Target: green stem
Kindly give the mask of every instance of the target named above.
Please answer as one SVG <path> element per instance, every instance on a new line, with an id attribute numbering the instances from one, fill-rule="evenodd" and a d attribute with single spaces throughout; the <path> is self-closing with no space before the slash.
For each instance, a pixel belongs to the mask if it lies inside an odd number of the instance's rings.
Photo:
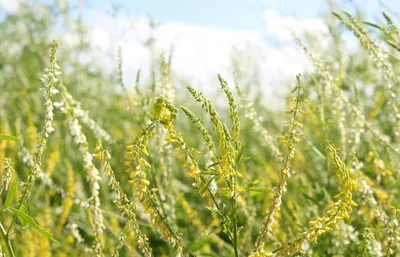
<path id="1" fill-rule="evenodd" d="M 232 174 L 231 176 L 232 182 L 230 186 L 231 186 L 233 193 L 232 198 L 233 224 L 233 244 L 235 257 L 237 257 L 239 256 L 238 251 L 238 237 L 237 228 L 236 205 L 236 196 L 237 198 L 236 191 L 236 174 Z M 235 151 L 236 150 L 237 152 L 238 149 L 238 145 L 236 141 Z M 237 171 L 237 162 L 234 166 L 234 170 Z"/>
<path id="2" fill-rule="evenodd" d="M 9 253 L 11 257 L 15 257 L 15 254 L 10 240 L 9 239 L 8 234 L 5 230 L 3 225 L 0 221 L 0 230 L 3 237 L 6 243 L 8 250 Z"/>
<path id="3" fill-rule="evenodd" d="M 20 199 L 20 203 L 19 201 L 18 208 L 16 209 L 20 210 L 21 207 L 25 198 L 26 198 L 27 192 L 27 190 L 24 190 L 21 198 Z M 9 235 L 13 225 L 15 222 L 17 217 L 15 213 L 13 215 L 13 219 L 6 233 L 7 238 L 8 236 Z"/>
<path id="4" fill-rule="evenodd" d="M 238 251 L 238 244 L 237 227 L 236 210 L 236 203 L 235 196 L 233 196 L 232 199 L 233 217 L 233 245 L 235 257 L 237 257 L 239 256 Z"/>
<path id="5" fill-rule="evenodd" d="M 209 194 L 212 201 L 214 205 L 220 213 L 222 213 L 222 209 L 219 206 L 213 193 L 209 187 L 207 187 L 208 194 Z M 233 240 L 230 234 L 230 229 L 227 225 L 227 222 L 223 214 L 222 216 L 221 216 L 224 229 L 226 229 L 228 232 L 227 236 L 228 234 L 229 239 L 233 241 Z M 217 163 L 220 163 L 220 161 L 216 152 L 214 148 L 213 150 L 214 154 Z M 196 160 L 195 159 L 191 152 L 186 149 L 186 151 L 189 156 L 192 160 Z M 202 183 L 206 183 L 206 179 L 202 176 L 201 177 Z"/>

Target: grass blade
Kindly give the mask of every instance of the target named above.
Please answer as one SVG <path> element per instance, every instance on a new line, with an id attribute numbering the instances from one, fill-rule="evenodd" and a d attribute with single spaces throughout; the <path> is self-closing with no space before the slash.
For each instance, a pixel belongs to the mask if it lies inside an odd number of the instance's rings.
<path id="1" fill-rule="evenodd" d="M 17 137 L 9 135 L 1 134 L 0 135 L 0 140 L 7 140 L 18 141 L 21 140 Z"/>
<path id="2" fill-rule="evenodd" d="M 4 206 L 4 210 L 5 209 L 9 208 L 12 204 L 15 198 L 16 193 L 17 189 L 17 187 L 16 182 L 14 182 L 11 187 L 7 196 L 6 201 Z"/>
<path id="3" fill-rule="evenodd" d="M 9 208 L 5 210 L 12 212 L 22 219 L 28 224 L 35 228 L 36 230 L 46 237 L 54 242 L 58 242 L 53 236 L 53 235 L 44 229 L 35 222 L 33 218 L 26 213 L 20 210 L 13 208 Z"/>

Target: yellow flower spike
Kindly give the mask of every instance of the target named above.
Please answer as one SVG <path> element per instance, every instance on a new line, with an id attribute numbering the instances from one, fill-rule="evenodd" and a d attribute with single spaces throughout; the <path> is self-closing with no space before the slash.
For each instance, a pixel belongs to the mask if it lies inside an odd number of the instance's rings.
<path id="1" fill-rule="evenodd" d="M 133 145 L 129 145 L 125 146 L 125 149 L 129 151 L 131 151 L 135 148 L 134 147 Z"/>
<path id="2" fill-rule="evenodd" d="M 143 145 L 142 144 L 141 149 L 144 155 L 145 154 L 147 156 L 149 156 L 149 154 L 145 145 Z"/>
<path id="3" fill-rule="evenodd" d="M 129 167 L 123 171 L 126 173 L 131 173 L 133 170 L 133 168 L 131 167 Z"/>
<path id="4" fill-rule="evenodd" d="M 142 179 L 140 180 L 141 184 L 142 184 L 147 187 L 150 183 L 147 179 Z"/>
<path id="5" fill-rule="evenodd" d="M 197 150 L 192 148 L 191 150 L 194 154 L 198 155 L 202 155 L 202 152 L 198 151 Z"/>
<path id="6" fill-rule="evenodd" d="M 147 214 L 151 213 L 151 209 L 150 206 L 146 206 L 144 209 L 144 213 Z"/>
<path id="7" fill-rule="evenodd" d="M 136 194 L 136 196 L 140 201 L 143 197 L 143 192 L 141 191 L 137 191 Z"/>
<path id="8" fill-rule="evenodd" d="M 148 168 L 149 168 L 153 167 L 144 159 L 140 157 L 139 162 L 143 165 Z"/>
<path id="9" fill-rule="evenodd" d="M 133 157 L 136 153 L 137 155 L 137 153 L 133 151 L 130 151 L 125 153 L 126 157 L 131 158 L 129 157 Z"/>
<path id="10" fill-rule="evenodd" d="M 240 186 L 236 186 L 236 190 L 238 194 L 245 192 L 247 190 L 245 190 L 241 187 Z"/>
<path id="11" fill-rule="evenodd" d="M 340 198 L 342 196 L 342 192 L 339 193 L 333 196 L 334 199 Z"/>
<path id="12" fill-rule="evenodd" d="M 297 245 L 307 240 L 316 243 L 319 236 L 334 229 L 339 230 L 338 221 L 345 219 L 349 219 L 350 215 L 355 204 L 352 199 L 352 183 L 349 170 L 338 155 L 338 150 L 330 143 L 328 143 L 328 150 L 331 154 L 334 165 L 337 170 L 337 176 L 338 180 L 341 184 L 342 188 L 340 192 L 333 197 L 338 200 L 334 203 L 329 205 L 327 209 L 327 216 L 323 217 L 319 217 L 316 221 L 309 222 L 309 227 L 299 238 L 292 242 L 290 242 L 283 247 L 277 252 L 277 256 L 286 256 L 287 253 Z"/>
<path id="13" fill-rule="evenodd" d="M 96 154 L 92 154 L 93 157 L 97 159 L 102 159 L 102 155 L 103 156 L 101 152 L 100 152 Z"/>
<path id="14" fill-rule="evenodd" d="M 201 188 L 199 192 L 202 197 L 203 197 L 207 196 L 207 192 L 208 194 L 207 189 L 208 188 L 202 187 L 204 188 Z M 196 186 L 196 184 L 195 184 L 192 186 Z"/>

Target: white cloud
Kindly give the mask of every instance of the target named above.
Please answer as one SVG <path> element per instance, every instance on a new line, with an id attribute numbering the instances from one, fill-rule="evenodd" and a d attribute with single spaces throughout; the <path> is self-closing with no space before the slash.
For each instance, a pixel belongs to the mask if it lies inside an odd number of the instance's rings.
<path id="1" fill-rule="evenodd" d="M 303 20 L 298 20 L 292 17 L 284 17 L 273 11 L 265 11 L 265 28 L 261 30 L 243 30 L 169 22 L 162 23 L 156 30 L 155 35 L 157 52 L 168 51 L 174 44 L 174 54 L 171 68 L 179 74 L 188 77 L 195 86 L 205 90 L 213 89 L 217 85 L 216 74 L 221 72 L 226 78 L 230 79 L 231 56 L 233 48 L 244 50 L 250 45 L 257 49 L 257 53 L 251 55 L 256 58 L 262 73 L 263 86 L 267 96 L 272 96 L 285 90 L 287 86 L 287 81 L 294 82 L 295 75 L 311 68 L 310 64 L 299 48 L 294 44 L 287 44 L 293 40 L 287 28 L 291 28 L 300 33 L 307 31 L 319 33 L 326 33 L 327 29 L 322 20 L 309 19 Z M 95 10 L 88 12 L 86 17 L 90 27 L 92 46 L 99 60 L 104 59 L 106 53 L 113 53 L 114 59 L 107 63 L 116 66 L 116 55 L 118 46 L 122 46 L 123 52 L 125 78 L 128 85 L 132 84 L 137 70 L 141 69 L 143 76 L 148 75 L 150 63 L 149 53 L 144 44 L 151 34 L 151 30 L 146 17 L 140 16 L 132 18 L 124 17 L 112 18 L 103 11 Z M 270 42 L 267 38 L 275 38 L 274 42 Z"/>
<path id="2" fill-rule="evenodd" d="M 266 31 L 269 35 L 274 36 L 278 39 L 282 41 L 289 41 L 293 40 L 291 35 L 291 31 L 294 31 L 299 34 L 312 32 L 311 33 L 320 37 L 328 33 L 328 29 L 326 25 L 322 19 L 299 19 L 292 17 L 284 17 L 280 15 L 277 11 L 273 10 L 266 10 L 264 14 L 265 19 L 266 23 Z"/>
<path id="3" fill-rule="evenodd" d="M 0 0 L 0 10 L 5 10 L 7 12 L 15 12 L 19 10 L 19 1 L 15 0 Z"/>
<path id="4" fill-rule="evenodd" d="M 198 80 L 202 80 L 208 76 L 213 75 L 219 72 L 226 73 L 230 63 L 230 57 L 233 47 L 241 49 L 249 42 L 253 44 L 264 44 L 261 33 L 257 31 L 247 31 L 223 29 L 215 27 L 205 27 L 173 23 L 169 23 L 161 26 L 157 33 L 157 41 L 160 48 L 167 48 L 174 43 L 175 49 L 173 63 L 173 68 L 187 76 L 192 77 Z"/>
<path id="5" fill-rule="evenodd" d="M 93 46 L 97 48 L 101 48 L 99 49 L 105 51 L 108 50 L 110 47 L 110 43 L 111 37 L 110 39 L 109 34 L 105 29 L 101 28 L 94 28 L 89 32 L 91 33 L 92 45 Z"/>

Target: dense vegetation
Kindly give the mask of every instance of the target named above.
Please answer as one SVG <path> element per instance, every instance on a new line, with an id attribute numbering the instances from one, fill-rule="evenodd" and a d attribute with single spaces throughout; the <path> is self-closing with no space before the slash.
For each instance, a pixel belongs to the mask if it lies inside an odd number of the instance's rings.
<path id="1" fill-rule="evenodd" d="M 217 99 L 208 99 L 188 82 L 177 79 L 171 68 L 171 53 L 155 56 L 150 78 L 141 78 L 139 71 L 135 85 L 124 85 L 123 56 L 120 51 L 116 72 L 105 72 L 100 64 L 84 62 L 78 57 L 90 51 L 87 27 L 67 6 L 52 4 L 22 6 L 18 12 L 5 14 L 0 22 L 0 145 L 1 205 L 0 220 L 1 256 L 306 256 L 400 256 L 399 220 L 400 210 L 400 119 L 399 102 L 400 30 L 388 14 L 383 13 L 382 23 L 363 22 L 362 16 L 340 11 L 329 14 L 326 18 L 330 33 L 329 46 L 320 52 L 312 35 L 302 35 L 293 30 L 294 40 L 314 65 L 315 70 L 293 78 L 293 91 L 289 93 L 287 111 L 271 111 L 261 96 L 259 82 L 254 74 L 267 71 L 244 70 L 238 58 L 233 59 L 233 81 L 226 81 L 223 74 L 216 77 L 221 87 Z M 72 46 L 63 41 L 58 27 L 79 34 L 79 42 Z M 351 31 L 359 47 L 348 52 L 343 41 Z M 48 37 L 60 33 L 59 42 Z"/>

